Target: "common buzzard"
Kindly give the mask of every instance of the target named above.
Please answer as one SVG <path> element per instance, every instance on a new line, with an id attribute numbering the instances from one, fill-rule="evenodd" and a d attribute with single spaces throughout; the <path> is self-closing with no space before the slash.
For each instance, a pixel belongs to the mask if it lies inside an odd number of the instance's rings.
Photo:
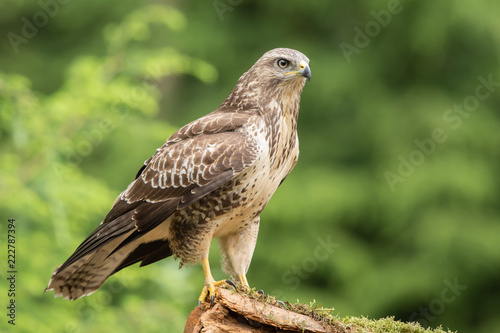
<path id="1" fill-rule="evenodd" d="M 267 52 L 243 75 L 225 101 L 214 111 L 188 124 L 173 134 L 139 170 L 134 181 L 120 195 L 103 221 L 63 264 L 55 269 L 46 290 L 54 290 L 56 296 L 74 300 L 97 290 L 109 276 L 130 265 L 139 262 L 144 266 L 173 255 L 183 263 L 201 262 L 206 280 L 198 302 L 203 302 L 208 294 L 213 299 L 216 282 L 211 274 L 208 258 L 210 243 L 213 238 L 219 238 L 225 272 L 238 278 L 242 285 L 248 286 L 246 276 L 256 243 L 261 213 L 275 191 L 295 165 L 299 155 L 297 129 L 300 96 L 306 80 L 311 76 L 309 60 L 304 54 L 292 49 L 278 48 Z"/>

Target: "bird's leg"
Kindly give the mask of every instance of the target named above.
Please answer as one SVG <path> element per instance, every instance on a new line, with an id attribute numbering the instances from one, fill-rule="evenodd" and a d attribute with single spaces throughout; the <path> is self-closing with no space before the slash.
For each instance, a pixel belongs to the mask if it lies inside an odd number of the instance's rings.
<path id="1" fill-rule="evenodd" d="M 201 303 L 205 301 L 207 295 L 210 296 L 210 306 L 212 306 L 214 302 L 215 296 L 215 287 L 226 283 L 225 279 L 220 281 L 215 281 L 211 273 L 208 257 L 204 257 L 201 262 L 202 267 L 204 272 L 205 279 L 204 286 L 202 290 L 201 294 L 198 300 L 198 307 L 202 308 L 201 307 Z"/>
<path id="2" fill-rule="evenodd" d="M 245 274 L 239 274 L 238 276 L 240 283 L 242 286 L 250 288 Z"/>
<path id="3" fill-rule="evenodd" d="M 250 289 L 246 276 L 251 260 L 256 243 L 260 219 L 258 215 L 257 217 L 247 224 L 245 228 L 241 229 L 236 232 L 219 238 L 221 246 L 221 251 L 223 255 L 223 268 L 225 272 L 234 276 L 237 277 L 241 286 Z"/>

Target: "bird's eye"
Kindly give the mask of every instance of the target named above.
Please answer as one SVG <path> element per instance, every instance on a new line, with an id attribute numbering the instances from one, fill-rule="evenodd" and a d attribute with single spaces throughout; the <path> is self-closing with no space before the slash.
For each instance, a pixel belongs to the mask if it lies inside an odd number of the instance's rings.
<path id="1" fill-rule="evenodd" d="M 277 62 L 278 66 L 281 68 L 286 68 L 288 66 L 289 62 L 285 59 L 279 59 Z"/>

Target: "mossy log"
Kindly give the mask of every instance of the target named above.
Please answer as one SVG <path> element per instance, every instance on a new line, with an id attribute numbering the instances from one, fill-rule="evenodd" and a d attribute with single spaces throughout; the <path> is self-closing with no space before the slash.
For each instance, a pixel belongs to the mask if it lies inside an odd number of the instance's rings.
<path id="1" fill-rule="evenodd" d="M 324 333 L 332 331 L 327 328 L 320 322 L 308 316 L 287 310 L 279 306 L 279 303 L 273 304 L 225 289 L 220 288 L 216 288 L 216 298 L 213 306 L 209 308 L 209 304 L 203 304 L 202 309 L 197 307 L 192 311 L 187 320 L 184 332 L 187 333 L 214 332 L 276 332 L 278 328 L 280 332 L 319 332 Z"/>
<path id="2" fill-rule="evenodd" d="M 395 320 L 391 317 L 375 320 L 354 317 L 340 318 L 332 316 L 333 309 L 318 308 L 312 304 L 292 304 L 275 300 L 272 296 L 258 294 L 252 291 L 242 290 L 237 291 L 220 288 L 216 288 L 216 295 L 214 304 L 204 303 L 201 308 L 195 307 L 191 312 L 187 320 L 184 333 L 226 333 L 241 332 L 245 333 L 256 332 L 285 332 L 328 333 L 379 332 L 452 333 L 448 331 L 444 331 L 439 328 L 434 330 L 422 328 L 418 323 L 405 323 Z"/>

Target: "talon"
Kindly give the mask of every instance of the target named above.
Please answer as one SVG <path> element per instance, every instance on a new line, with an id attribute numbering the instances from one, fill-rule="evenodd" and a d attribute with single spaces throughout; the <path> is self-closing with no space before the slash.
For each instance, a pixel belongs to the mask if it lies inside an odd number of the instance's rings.
<path id="1" fill-rule="evenodd" d="M 210 296 L 210 307 L 213 306 L 215 298 L 215 287 L 227 283 L 226 280 L 214 281 L 212 274 L 211 275 L 208 258 L 206 257 L 202 259 L 201 264 L 204 272 L 205 278 L 205 283 L 199 298 L 198 299 L 198 305 L 201 310 L 201 303 L 204 302 L 207 296 Z"/>
<path id="2" fill-rule="evenodd" d="M 235 291 L 238 289 L 235 283 L 231 280 L 228 279 L 224 281 L 226 282 L 226 283 L 234 288 Z"/>
<path id="3" fill-rule="evenodd" d="M 215 287 L 217 287 L 221 285 L 226 283 L 226 280 L 220 280 L 222 281 L 217 281 L 207 282 L 204 287 L 198 300 L 198 304 L 201 310 L 201 303 L 205 301 L 206 297 L 209 296 L 210 298 L 210 307 L 212 307 L 214 303 L 215 299 Z"/>
<path id="4" fill-rule="evenodd" d="M 198 299 L 198 305 L 201 310 L 201 303 L 205 301 L 205 299 L 209 292 L 209 289 L 207 285 L 206 284 L 203 288 L 201 293 Z"/>
<path id="5" fill-rule="evenodd" d="M 258 292 L 257 290 L 257 294 L 264 296 L 262 295 L 264 295 L 264 291 L 263 290 L 259 290 Z"/>
<path id="6" fill-rule="evenodd" d="M 284 302 L 280 300 L 279 300 L 276 302 L 282 306 L 282 307 L 286 309 L 286 306 Z"/>

